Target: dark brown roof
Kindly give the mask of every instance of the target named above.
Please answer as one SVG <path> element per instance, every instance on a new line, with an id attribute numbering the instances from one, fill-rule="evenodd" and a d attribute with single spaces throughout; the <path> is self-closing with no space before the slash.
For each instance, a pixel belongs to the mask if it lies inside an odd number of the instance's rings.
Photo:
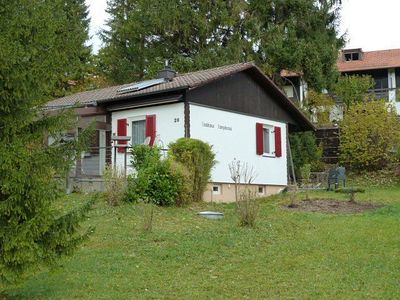
<path id="1" fill-rule="evenodd" d="M 392 49 L 388 50 L 372 51 L 366 52 L 362 52 L 362 59 L 354 61 L 344 61 L 342 55 L 341 51 L 337 64 L 338 70 L 341 72 L 346 72 L 368 70 L 393 68 L 400 67 L 400 49 Z"/>
<path id="2" fill-rule="evenodd" d="M 259 80 L 264 87 L 268 89 L 276 98 L 279 103 L 291 114 L 298 123 L 300 128 L 307 130 L 315 130 L 315 128 L 305 115 L 289 100 L 279 87 L 269 78 L 254 64 L 249 63 L 240 63 L 178 75 L 172 81 L 167 82 L 134 92 L 119 94 L 116 92 L 120 89 L 135 84 L 132 83 L 100 89 L 78 93 L 54 100 L 47 103 L 47 107 L 56 109 L 62 107 L 72 106 L 80 104 L 84 106 L 90 104 L 112 102 L 128 98 L 132 98 L 152 94 L 166 93 L 169 91 L 189 89 L 193 89 L 207 84 L 213 81 L 229 76 L 242 71 L 246 71 Z"/>
<path id="3" fill-rule="evenodd" d="M 47 107 L 54 107 L 71 106 L 79 104 L 85 104 L 97 102 L 107 102 L 110 100 L 117 100 L 121 98 L 132 97 L 148 94 L 166 92 L 169 90 L 183 89 L 188 88 L 190 89 L 195 88 L 216 80 L 247 69 L 254 67 L 254 63 L 239 63 L 215 68 L 177 75 L 172 81 L 167 82 L 144 89 L 130 93 L 118 94 L 117 91 L 122 88 L 132 85 L 138 82 L 109 87 L 95 90 L 82 92 L 56 99 L 47 103 Z"/>

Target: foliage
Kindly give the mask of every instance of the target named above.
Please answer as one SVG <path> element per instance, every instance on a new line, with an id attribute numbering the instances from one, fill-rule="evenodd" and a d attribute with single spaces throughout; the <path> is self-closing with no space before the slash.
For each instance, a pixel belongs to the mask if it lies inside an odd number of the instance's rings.
<path id="1" fill-rule="evenodd" d="M 363 102 L 366 98 L 368 94 L 368 90 L 374 87 L 375 83 L 371 76 L 360 76 L 354 75 L 352 76 L 346 75 L 340 76 L 334 88 L 334 92 L 338 98 L 338 99 L 342 101 L 345 106 L 346 110 L 348 111 L 352 105 Z"/>
<path id="2" fill-rule="evenodd" d="M 210 1 L 188 0 L 180 1 L 112 0 L 107 3 L 110 18 L 107 24 L 109 28 L 102 32 L 102 39 L 105 46 L 100 52 L 106 75 L 112 80 L 119 83 L 153 77 L 163 64 L 165 59 L 172 61 L 175 68 L 180 72 L 192 71 L 245 61 L 254 61 L 260 65 L 264 71 L 278 79 L 282 69 L 302 72 L 309 85 L 319 90 L 335 81 L 337 76 L 336 65 L 337 54 L 343 43 L 343 38 L 338 38 L 338 20 L 340 5 L 339 1 L 313 0 L 285 1 L 245 0 L 230 1 L 220 0 Z"/>
<path id="3" fill-rule="evenodd" d="M 151 147 L 145 145 L 141 146 L 135 146 L 132 150 L 132 164 L 135 168 L 135 174 L 128 176 L 128 187 L 126 195 L 126 200 L 133 202 L 145 202 L 163 206 L 174 205 L 183 205 L 186 201 L 188 193 L 188 184 L 186 174 L 184 168 L 170 159 L 161 160 L 160 155 L 160 149 L 156 147 Z"/>
<path id="4" fill-rule="evenodd" d="M 51 95 L 57 97 L 73 91 L 74 83 L 77 82 L 83 82 L 91 68 L 91 47 L 85 43 L 89 40 L 89 24 L 90 22 L 88 8 L 84 0 L 56 0 L 56 1 L 62 10 L 62 14 L 59 19 L 60 25 L 57 30 L 57 41 L 56 45 L 63 54 L 63 58 L 67 63 L 59 73 L 62 74 L 57 83 L 57 90 Z"/>
<path id="5" fill-rule="evenodd" d="M 315 115 L 316 123 L 321 126 L 330 124 L 330 113 L 335 103 L 334 101 L 329 95 L 317 92 L 313 90 L 308 91 L 306 101 L 305 100 L 307 112 L 310 115 Z"/>
<path id="6" fill-rule="evenodd" d="M 242 226 L 255 227 L 258 214 L 259 210 L 259 206 L 256 199 L 257 197 L 257 193 L 253 191 L 249 188 L 245 188 L 244 190 L 240 192 L 239 201 L 237 201 L 237 209 L 239 217 L 239 225 Z"/>
<path id="7" fill-rule="evenodd" d="M 91 205 L 87 204 L 71 212 L 63 214 L 53 206 L 63 192 L 60 178 L 64 178 L 75 160 L 87 143 L 90 136 L 89 131 L 83 131 L 77 140 L 63 141 L 63 134 L 75 125 L 71 113 L 49 114 L 43 110 L 43 106 L 48 100 L 47 96 L 55 93 L 58 88 L 58 84 L 64 77 L 66 72 L 76 61 L 68 55 L 70 45 L 60 45 L 60 40 L 66 38 L 60 33 L 65 32 L 65 22 L 68 18 L 64 9 L 67 5 L 65 1 L 17 0 L 2 2 L 0 6 L 0 281 L 13 281 L 22 279 L 43 265 L 54 265 L 59 257 L 72 253 L 87 234 L 79 229 L 79 223 Z M 52 145 L 44 144 L 49 134 L 56 140 Z"/>
<path id="8" fill-rule="evenodd" d="M 126 177 L 124 173 L 121 169 L 115 168 L 111 166 L 106 166 L 105 170 L 103 175 L 105 188 L 105 195 L 107 203 L 111 206 L 116 206 L 120 205 L 121 201 L 124 199 L 126 191 L 127 183 Z"/>
<path id="9" fill-rule="evenodd" d="M 150 167 L 155 164 L 159 162 L 161 158 L 161 152 L 160 148 L 156 147 L 150 147 L 147 145 L 138 144 L 140 145 L 134 145 L 131 150 L 131 164 L 134 169 L 138 172 L 142 170 Z"/>
<path id="10" fill-rule="evenodd" d="M 303 132 L 299 133 L 294 133 L 289 136 L 291 149 L 295 171 L 297 177 L 301 176 L 300 169 L 306 164 L 311 164 L 311 171 L 319 171 L 323 169 L 323 165 L 321 161 L 322 155 L 322 147 L 317 145 L 316 138 L 312 132 Z"/>
<path id="11" fill-rule="evenodd" d="M 386 103 L 382 100 L 356 104 L 352 105 L 344 117 L 341 127 L 340 162 L 355 171 L 368 170 L 379 170 L 387 166 L 390 162 L 394 160 L 396 156 L 392 152 L 400 142 L 400 130 L 398 118 L 394 108 Z"/>
<path id="12" fill-rule="evenodd" d="M 212 146 L 202 141 L 195 139 L 181 138 L 169 145 L 169 156 L 175 161 L 185 166 L 188 173 L 188 177 L 190 182 L 190 200 L 194 202 L 201 200 L 205 191 L 211 175 L 211 171 L 216 162 L 215 159 L 215 155 L 212 150 Z"/>

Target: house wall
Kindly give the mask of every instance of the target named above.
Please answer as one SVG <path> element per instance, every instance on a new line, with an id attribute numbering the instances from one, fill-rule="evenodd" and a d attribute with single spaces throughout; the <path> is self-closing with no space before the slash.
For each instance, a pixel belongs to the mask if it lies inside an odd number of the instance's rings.
<path id="1" fill-rule="evenodd" d="M 220 192 L 218 193 L 213 192 L 213 188 L 215 184 L 209 184 L 208 185 L 206 190 L 203 196 L 203 200 L 209 202 L 224 203 L 235 202 L 235 188 L 234 184 L 230 183 L 223 183 L 221 184 L 216 184 L 220 188 Z M 282 191 L 286 186 L 272 185 L 260 185 L 254 184 L 250 185 L 246 185 L 240 184 L 242 185 L 238 185 L 238 194 L 245 189 L 248 189 L 253 192 L 256 197 L 265 197 L 276 194 Z M 259 193 L 259 188 L 261 188 L 263 192 Z"/>
<path id="2" fill-rule="evenodd" d="M 189 102 L 220 108 L 252 115 L 265 117 L 269 119 L 294 124 L 298 123 L 288 111 L 288 108 L 283 105 L 281 101 L 277 100 L 277 96 L 272 94 L 272 89 L 267 91 L 266 87 L 260 84 L 250 75 L 244 72 L 241 72 L 210 83 L 202 87 L 197 88 L 188 92 L 186 97 Z"/>
<path id="3" fill-rule="evenodd" d="M 254 167 L 258 175 L 253 184 L 287 186 L 287 170 L 286 137 L 287 127 L 285 123 L 270 120 L 266 118 L 255 117 L 251 116 L 203 106 L 191 103 L 190 106 L 190 133 L 192 138 L 200 139 L 207 142 L 212 145 L 216 155 L 217 163 L 212 173 L 212 182 L 225 183 L 232 183 L 228 166 L 235 158 L 238 160 L 245 162 Z M 256 123 L 261 123 L 273 126 L 281 127 L 282 151 L 282 157 L 273 157 L 261 156 L 256 154 Z M 214 125 L 213 128 L 208 125 Z"/>
<path id="4" fill-rule="evenodd" d="M 184 137 L 184 103 L 175 103 L 173 104 L 169 104 L 156 106 L 131 109 L 112 112 L 112 134 L 117 136 L 117 120 L 126 118 L 128 124 L 127 135 L 132 136 L 132 130 L 131 125 L 133 121 L 144 120 L 147 115 L 156 115 L 156 135 L 159 141 L 159 146 L 166 148 L 170 142 L 172 142 L 179 138 Z M 124 159 L 125 153 L 117 153 L 117 166 L 124 167 Z M 127 155 L 127 161 L 129 165 L 130 155 Z M 114 163 L 114 152 L 113 154 L 112 160 Z M 128 174 L 132 169 L 128 168 Z"/>

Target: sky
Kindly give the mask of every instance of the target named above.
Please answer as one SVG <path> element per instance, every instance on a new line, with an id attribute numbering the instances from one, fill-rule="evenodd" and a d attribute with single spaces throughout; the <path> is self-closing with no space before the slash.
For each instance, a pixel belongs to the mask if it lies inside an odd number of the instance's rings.
<path id="1" fill-rule="evenodd" d="M 341 16 L 340 34 L 346 33 L 347 44 L 345 48 L 362 48 L 366 51 L 380 50 L 385 49 L 400 48 L 400 36 L 397 32 L 398 25 L 397 25 L 400 12 L 400 0 L 343 0 Z M 91 20 L 90 33 L 94 52 L 96 53 L 101 46 L 101 42 L 97 35 L 98 31 L 102 29 L 107 18 L 106 7 L 106 0 L 85 0 L 89 7 Z"/>

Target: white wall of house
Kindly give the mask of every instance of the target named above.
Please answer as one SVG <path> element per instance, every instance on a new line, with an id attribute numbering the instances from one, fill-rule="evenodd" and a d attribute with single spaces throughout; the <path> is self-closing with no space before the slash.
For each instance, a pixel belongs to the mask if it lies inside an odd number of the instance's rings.
<path id="1" fill-rule="evenodd" d="M 170 142 L 172 142 L 184 136 L 184 103 L 172 103 L 174 104 L 169 104 L 151 107 L 147 107 L 124 110 L 112 112 L 112 134 L 117 136 L 117 120 L 126 118 L 128 124 L 127 135 L 132 137 L 132 121 L 145 120 L 146 115 L 156 115 L 156 134 L 159 146 L 166 148 Z M 117 166 L 124 167 L 124 153 L 117 153 Z M 129 165 L 130 156 L 128 156 L 127 160 Z M 112 160 L 114 163 L 114 152 L 113 154 Z M 129 174 L 130 169 L 128 169 Z"/>
<path id="2" fill-rule="evenodd" d="M 267 119 L 255 117 L 197 105 L 190 103 L 190 127 L 191 137 L 205 141 L 212 145 L 216 155 L 217 164 L 212 173 L 212 182 L 228 183 L 232 182 L 229 171 L 228 164 L 234 159 L 240 160 L 246 162 L 254 167 L 258 175 L 254 183 L 268 185 L 287 185 L 286 124 L 281 122 L 272 121 Z M 262 123 L 268 125 L 281 127 L 282 153 L 282 157 L 266 156 L 261 156 L 256 154 L 256 123 Z"/>

